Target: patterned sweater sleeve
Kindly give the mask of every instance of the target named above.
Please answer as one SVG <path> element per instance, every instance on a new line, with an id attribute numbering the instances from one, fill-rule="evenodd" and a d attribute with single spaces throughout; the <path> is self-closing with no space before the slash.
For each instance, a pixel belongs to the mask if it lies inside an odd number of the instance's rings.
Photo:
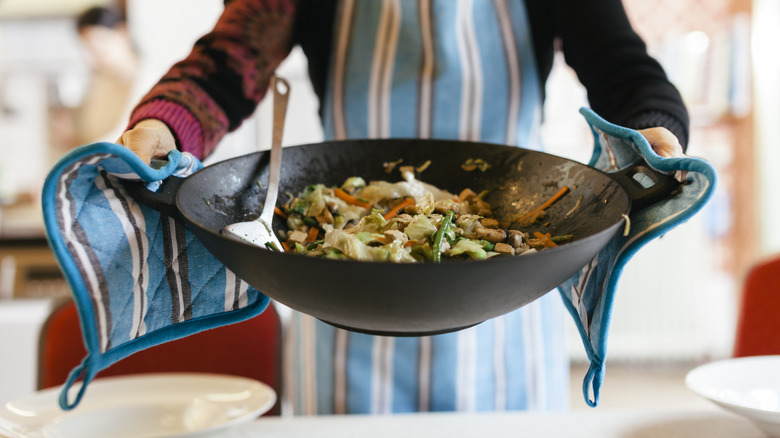
<path id="1" fill-rule="evenodd" d="M 177 147 L 202 159 L 208 156 L 226 133 L 235 129 L 252 114 L 267 90 L 274 71 L 289 53 L 293 45 L 293 25 L 297 0 L 227 0 L 224 10 L 212 31 L 198 40 L 187 58 L 175 64 L 143 98 L 133 111 L 128 128 L 145 119 L 159 119 L 170 127 L 177 141 Z"/>

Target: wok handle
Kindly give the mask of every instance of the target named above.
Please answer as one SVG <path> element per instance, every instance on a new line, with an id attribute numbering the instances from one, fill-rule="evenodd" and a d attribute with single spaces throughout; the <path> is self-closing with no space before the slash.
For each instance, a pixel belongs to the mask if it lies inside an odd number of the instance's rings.
<path id="1" fill-rule="evenodd" d="M 676 191 L 680 187 L 680 182 L 670 175 L 656 171 L 648 166 L 644 161 L 640 161 L 616 172 L 608 173 L 609 176 L 624 188 L 631 200 L 631 205 L 630 212 L 635 213 L 667 197 Z"/>
<path id="2" fill-rule="evenodd" d="M 134 200 L 143 205 L 158 211 L 164 214 L 177 219 L 181 219 L 182 217 L 176 203 L 176 196 L 180 187 L 186 178 L 171 176 L 164 180 L 159 188 L 156 192 L 149 190 L 146 186 L 147 182 L 123 180 L 123 184 L 126 190 Z"/>

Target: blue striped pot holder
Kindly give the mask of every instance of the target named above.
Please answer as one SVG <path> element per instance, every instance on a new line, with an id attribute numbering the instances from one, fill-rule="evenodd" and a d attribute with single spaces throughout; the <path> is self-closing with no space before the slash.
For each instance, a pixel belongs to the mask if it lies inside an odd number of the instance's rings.
<path id="1" fill-rule="evenodd" d="M 617 284 L 623 268 L 633 255 L 648 242 L 686 221 L 702 208 L 714 191 L 717 179 L 716 171 L 709 163 L 701 159 L 692 157 L 664 158 L 657 155 L 643 136 L 634 130 L 608 123 L 590 109 L 582 108 L 580 112 L 590 124 L 594 137 L 594 153 L 588 165 L 608 173 L 625 167 L 643 158 L 650 167 L 659 172 L 673 174 L 683 183 L 675 195 L 655 203 L 631 215 L 629 219 L 628 234 L 618 233 L 598 255 L 576 275 L 559 286 L 560 293 L 579 330 L 590 364 L 583 382 L 583 394 L 586 402 L 592 407 L 598 404 L 600 388 L 604 379 L 608 332 L 614 297 L 617 291 Z"/>
<path id="2" fill-rule="evenodd" d="M 269 299 L 238 278 L 211 255 L 187 229 L 184 224 L 135 202 L 125 191 L 119 180 L 144 180 L 150 190 L 156 190 L 160 181 L 171 175 L 184 177 L 201 168 L 202 164 L 191 155 L 173 151 L 161 168 L 149 167 L 127 148 L 113 143 L 96 143 L 73 150 L 59 161 L 49 173 L 43 187 L 42 200 L 47 237 L 71 289 L 78 310 L 87 357 L 72 371 L 60 394 L 59 403 L 63 410 L 71 409 L 79 403 L 88 385 L 99 371 L 126 357 L 149 347 L 187 336 L 200 331 L 244 320 L 260 314 L 268 305 Z M 83 383 L 78 391 L 69 389 L 79 378 Z"/>

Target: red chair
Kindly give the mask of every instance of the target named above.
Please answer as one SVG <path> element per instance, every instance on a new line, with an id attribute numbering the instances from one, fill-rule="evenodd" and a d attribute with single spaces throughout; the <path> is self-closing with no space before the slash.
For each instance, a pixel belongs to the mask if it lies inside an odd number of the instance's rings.
<path id="1" fill-rule="evenodd" d="M 281 393 L 281 320 L 272 304 L 260 315 L 245 321 L 205 331 L 180 339 L 146 349 L 128 357 L 99 372 L 97 377 L 147 373 L 174 372 L 194 372 L 215 373 L 247 377 L 264 382 L 277 392 L 277 402 L 266 415 L 279 415 Z M 86 354 L 76 307 L 73 301 L 68 301 L 56 308 L 48 318 L 41 331 L 39 350 L 38 388 L 43 389 L 63 384 L 73 368 L 80 364 Z"/>
<path id="2" fill-rule="evenodd" d="M 741 305 L 738 316 L 733 356 L 738 357 L 780 354 L 780 257 L 776 257 L 757 264 L 749 270 L 744 283 L 741 300 Z"/>

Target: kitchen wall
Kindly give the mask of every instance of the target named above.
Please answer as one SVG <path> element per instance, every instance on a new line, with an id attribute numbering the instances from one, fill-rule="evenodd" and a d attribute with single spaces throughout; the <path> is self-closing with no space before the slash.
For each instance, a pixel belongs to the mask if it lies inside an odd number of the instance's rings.
<path id="1" fill-rule="evenodd" d="M 761 257 L 780 253 L 780 219 L 780 183 L 776 166 L 780 163 L 780 147 L 778 147 L 778 129 L 780 118 L 780 58 L 777 54 L 777 48 L 780 41 L 780 2 L 773 0 L 754 0 L 753 43 L 753 57 L 755 70 L 756 146 L 757 153 L 755 159 L 757 174 L 757 198 L 759 247 Z"/>
<path id="2" fill-rule="evenodd" d="M 3 158 L 0 162 L 0 199 L 11 201 L 21 193 L 34 193 L 40 190 L 41 177 L 53 162 L 50 153 L 47 121 L 51 104 L 55 101 L 78 99 L 79 90 L 83 85 L 86 72 L 76 38 L 72 29 L 71 20 L 59 17 L 35 18 L 11 20 L 6 19 L 0 20 L 0 130 L 2 137 L 0 149 Z"/>

